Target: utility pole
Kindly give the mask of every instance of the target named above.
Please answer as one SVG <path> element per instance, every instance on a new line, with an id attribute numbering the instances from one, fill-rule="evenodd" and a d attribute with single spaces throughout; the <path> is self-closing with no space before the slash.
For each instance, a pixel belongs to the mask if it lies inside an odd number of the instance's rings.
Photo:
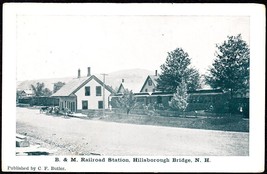
<path id="1" fill-rule="evenodd" d="M 105 116 L 105 76 L 109 75 L 107 74 L 103 73 L 100 75 L 103 75 L 103 116 Z"/>

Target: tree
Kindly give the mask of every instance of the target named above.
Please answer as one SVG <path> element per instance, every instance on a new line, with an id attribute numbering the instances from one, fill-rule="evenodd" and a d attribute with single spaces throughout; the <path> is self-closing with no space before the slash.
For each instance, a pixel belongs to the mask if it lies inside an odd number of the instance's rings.
<path id="1" fill-rule="evenodd" d="M 65 83 L 60 81 L 56 83 L 54 83 L 53 92 L 54 93 L 58 91 L 60 88 L 61 90 L 61 87 L 65 85 Z"/>
<path id="2" fill-rule="evenodd" d="M 171 52 L 168 52 L 168 55 L 164 64 L 160 66 L 162 71 L 162 72 L 159 76 L 158 81 L 157 79 L 158 85 L 157 87 L 159 91 L 175 92 L 177 87 L 182 81 L 182 79 L 184 79 L 186 84 L 187 84 L 187 90 L 194 90 L 200 87 L 200 77 L 198 71 L 190 66 L 191 62 L 191 60 L 189 57 L 188 53 L 184 52 L 182 48 L 178 48 Z"/>
<path id="3" fill-rule="evenodd" d="M 45 88 L 43 93 L 44 94 L 42 95 L 47 97 L 52 95 L 52 91 L 47 88 Z"/>
<path id="4" fill-rule="evenodd" d="M 178 85 L 180 86 L 177 86 L 176 92 L 171 100 L 170 105 L 173 109 L 176 109 L 180 111 L 184 112 L 188 104 L 187 100 L 188 98 L 187 90 L 187 86 L 184 80 L 182 80 L 182 82 Z"/>
<path id="5" fill-rule="evenodd" d="M 17 103 L 20 97 L 21 99 L 21 91 L 20 90 L 16 90 L 16 101 Z"/>
<path id="6" fill-rule="evenodd" d="M 232 99 L 234 94 L 240 92 L 244 94 L 249 91 L 249 67 L 250 51 L 249 47 L 246 42 L 242 39 L 240 34 L 236 36 L 227 36 L 228 39 L 221 44 L 216 46 L 218 50 L 215 52 L 216 57 L 213 63 L 211 68 L 209 70 L 209 74 L 205 78 L 206 81 L 211 87 L 216 88 L 218 87 L 222 89 L 230 92 L 230 99 Z"/>
<path id="7" fill-rule="evenodd" d="M 201 80 L 199 72 L 195 69 L 193 68 L 189 68 L 188 70 L 188 74 L 186 82 L 187 88 L 188 91 L 192 91 L 197 89 L 201 87 Z"/>
<path id="8" fill-rule="evenodd" d="M 125 91 L 122 96 L 123 97 L 118 98 L 118 100 L 116 100 L 117 104 L 116 102 L 117 107 L 121 108 L 126 110 L 127 115 L 129 114 L 130 110 L 131 110 L 137 106 L 137 104 L 136 100 L 132 91 L 125 90 Z"/>
<path id="9" fill-rule="evenodd" d="M 42 96 L 49 96 L 53 93 L 47 88 L 46 89 L 44 83 L 39 83 L 39 82 L 35 85 L 37 86 L 31 85 L 32 89 L 34 92 L 35 96 L 39 97 Z"/>

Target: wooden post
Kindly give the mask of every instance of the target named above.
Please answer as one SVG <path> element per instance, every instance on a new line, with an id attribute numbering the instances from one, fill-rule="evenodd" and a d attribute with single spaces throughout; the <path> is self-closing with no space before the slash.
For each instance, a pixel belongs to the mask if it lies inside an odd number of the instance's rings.
<path id="1" fill-rule="evenodd" d="M 100 74 L 103 75 L 103 116 L 105 116 L 105 76 L 109 74 L 102 73 L 104 74 Z"/>

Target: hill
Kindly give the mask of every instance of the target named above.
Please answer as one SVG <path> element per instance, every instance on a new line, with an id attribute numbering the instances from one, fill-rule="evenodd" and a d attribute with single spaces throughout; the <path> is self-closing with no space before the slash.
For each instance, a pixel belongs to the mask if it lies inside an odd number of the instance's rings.
<path id="1" fill-rule="evenodd" d="M 127 82 L 127 87 L 132 88 L 129 90 L 133 90 L 133 92 L 139 92 L 147 76 L 153 74 L 153 72 L 148 70 L 142 69 L 126 69 L 128 70 L 123 70 L 109 73 L 106 77 L 106 84 L 110 86 L 114 89 L 117 89 L 121 83 L 123 78 L 125 82 L 126 84 Z M 27 89 L 31 89 L 31 84 L 36 85 L 37 82 L 42 83 L 44 83 L 46 88 L 50 89 L 52 92 L 53 88 L 53 84 L 58 82 L 62 82 L 67 83 L 73 79 L 77 77 L 75 76 L 74 76 L 72 77 L 59 78 L 45 79 L 34 80 L 18 81 L 17 84 L 17 89 L 22 90 Z M 99 74 L 93 74 L 96 76 L 101 80 L 103 81 L 103 76 Z"/>
<path id="2" fill-rule="evenodd" d="M 153 72 L 148 70 L 140 69 L 132 69 L 128 70 L 124 70 L 111 73 L 106 76 L 106 84 L 110 85 L 113 89 L 114 89 L 118 88 L 122 81 L 122 79 L 124 79 L 124 83 L 128 86 L 125 87 L 127 87 L 134 92 L 138 92 L 141 90 L 142 86 L 148 75 L 154 74 L 153 73 Z M 102 76 L 100 79 L 102 80 Z"/>
<path id="3" fill-rule="evenodd" d="M 51 89 L 49 90 L 53 91 L 53 87 L 54 83 L 56 83 L 60 81 L 63 82 L 67 83 L 73 79 L 72 77 L 67 77 L 63 78 L 59 78 L 45 79 L 34 80 L 18 81 L 17 84 L 17 89 L 20 90 L 31 89 L 31 85 L 35 85 L 39 82 L 40 83 L 44 83 L 46 88 Z"/>

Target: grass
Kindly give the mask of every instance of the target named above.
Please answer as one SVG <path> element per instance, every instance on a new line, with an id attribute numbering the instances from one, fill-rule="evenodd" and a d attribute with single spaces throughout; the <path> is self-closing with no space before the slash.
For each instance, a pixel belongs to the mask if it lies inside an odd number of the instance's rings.
<path id="1" fill-rule="evenodd" d="M 218 117 L 214 116 L 210 117 L 206 116 L 200 117 L 189 117 L 169 116 L 149 115 L 145 115 L 131 114 L 127 115 L 126 113 L 118 113 L 106 112 L 106 116 L 102 116 L 102 112 L 98 113 L 88 114 L 87 118 L 83 118 L 86 119 L 99 120 L 112 122 L 133 124 L 146 125 L 164 126 L 169 127 L 190 128 L 195 129 L 218 130 L 224 131 L 245 132 L 249 132 L 249 119 L 243 119 L 242 117 L 234 115 L 230 116 L 223 116 L 218 115 Z"/>
<path id="2" fill-rule="evenodd" d="M 239 117 L 234 117 L 236 116 L 230 117 L 189 117 L 191 118 L 185 117 L 169 117 L 157 116 L 141 115 L 137 115 L 129 114 L 129 115 L 121 113 L 120 114 L 116 113 L 110 113 L 103 117 L 103 116 L 90 117 L 87 119 L 97 119 L 101 120 L 106 121 L 121 123 L 137 124 L 144 125 L 152 125 L 172 127 L 188 128 L 199 129 L 215 130 L 228 131 L 245 132 L 249 132 L 249 120 L 245 120 Z"/>

